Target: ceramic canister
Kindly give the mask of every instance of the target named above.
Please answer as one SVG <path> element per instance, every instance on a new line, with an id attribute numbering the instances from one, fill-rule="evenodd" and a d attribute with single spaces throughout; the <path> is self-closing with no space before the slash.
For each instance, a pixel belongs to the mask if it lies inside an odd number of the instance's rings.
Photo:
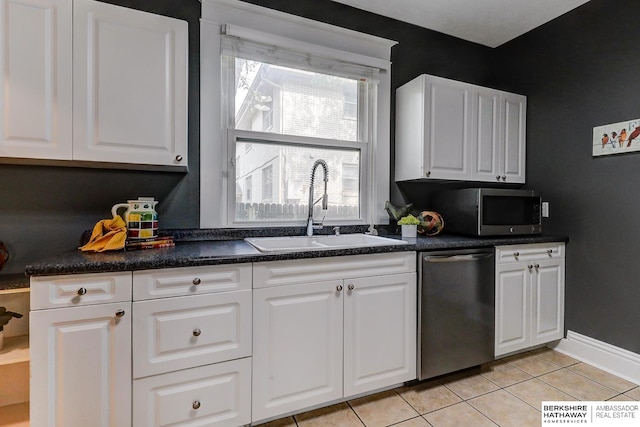
<path id="1" fill-rule="evenodd" d="M 112 214 L 115 218 L 119 209 L 126 208 L 123 218 L 127 227 L 127 236 L 129 240 L 157 238 L 158 234 L 158 216 L 155 207 L 158 202 L 152 198 L 144 197 L 140 197 L 136 200 L 130 200 L 126 203 L 117 204 L 112 207 Z"/>

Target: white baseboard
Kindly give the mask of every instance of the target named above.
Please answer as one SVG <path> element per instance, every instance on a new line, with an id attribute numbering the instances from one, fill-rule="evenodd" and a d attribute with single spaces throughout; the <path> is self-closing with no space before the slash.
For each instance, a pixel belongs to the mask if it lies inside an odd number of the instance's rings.
<path id="1" fill-rule="evenodd" d="M 632 382 L 636 384 L 640 384 L 640 354 L 635 353 L 589 337 L 572 331 L 567 331 L 567 337 L 554 344 L 549 346 L 559 352 L 575 358 L 619 377 Z"/>

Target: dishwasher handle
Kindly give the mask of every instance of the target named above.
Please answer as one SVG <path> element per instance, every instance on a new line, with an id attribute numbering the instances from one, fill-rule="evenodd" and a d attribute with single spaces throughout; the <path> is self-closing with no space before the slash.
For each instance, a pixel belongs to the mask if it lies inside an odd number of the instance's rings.
<path id="1" fill-rule="evenodd" d="M 449 255 L 435 255 L 425 256 L 424 259 L 425 262 L 430 262 L 434 263 L 439 262 L 456 262 L 475 261 L 492 257 L 494 252 L 485 252 L 483 253 L 474 254 L 456 255 L 455 254 Z"/>

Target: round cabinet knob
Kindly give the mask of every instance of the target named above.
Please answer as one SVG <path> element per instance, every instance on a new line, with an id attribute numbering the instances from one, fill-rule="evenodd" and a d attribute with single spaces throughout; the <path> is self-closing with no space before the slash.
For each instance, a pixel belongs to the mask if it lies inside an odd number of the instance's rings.
<path id="1" fill-rule="evenodd" d="M 176 155 L 175 159 L 177 162 L 181 162 L 183 160 L 183 156 L 179 155 Z"/>
<path id="2" fill-rule="evenodd" d="M 496 180 L 499 181 L 500 181 L 501 177 L 498 175 L 497 177 L 496 175 Z"/>
<path id="3" fill-rule="evenodd" d="M 199 409 L 201 405 L 201 403 L 197 400 L 192 403 L 192 408 L 195 409 Z"/>
<path id="4" fill-rule="evenodd" d="M 201 284 L 201 279 L 199 278 L 194 278 L 192 281 L 193 285 L 197 286 L 197 285 Z"/>
<path id="5" fill-rule="evenodd" d="M 533 265 L 528 265 L 528 269 L 531 271 L 533 269 Z"/>
<path id="6" fill-rule="evenodd" d="M 427 176 L 425 177 L 430 177 L 431 173 L 431 171 L 427 171 L 425 175 Z"/>
<path id="7" fill-rule="evenodd" d="M 552 255 L 553 251 L 552 249 L 548 249 L 547 251 L 548 255 Z"/>
<path id="8" fill-rule="evenodd" d="M 197 337 L 201 335 L 201 330 L 197 328 L 193 330 L 193 336 Z"/>
<path id="9" fill-rule="evenodd" d="M 349 284 L 348 286 L 348 290 L 352 291 L 353 289 L 354 291 L 355 286 L 353 284 Z"/>
<path id="10" fill-rule="evenodd" d="M 337 291 L 340 292 L 341 292 L 343 288 L 342 285 L 338 285 L 336 288 Z"/>
<path id="11" fill-rule="evenodd" d="M 506 181 L 506 176 L 503 175 L 502 177 L 502 181 Z"/>
<path id="12" fill-rule="evenodd" d="M 115 315 L 117 318 L 121 318 L 125 316 L 125 310 L 121 309 L 120 309 L 116 311 Z"/>
<path id="13" fill-rule="evenodd" d="M 78 289 L 77 294 L 77 295 L 82 296 L 86 294 L 87 293 L 87 289 L 83 287 L 82 287 Z"/>
<path id="14" fill-rule="evenodd" d="M 539 267 L 539 264 L 535 264 L 534 267 L 537 269 L 539 269 L 540 265 Z"/>
<path id="15" fill-rule="evenodd" d="M 514 252 L 514 257 L 518 258 L 520 255 L 520 253 L 518 252 Z"/>

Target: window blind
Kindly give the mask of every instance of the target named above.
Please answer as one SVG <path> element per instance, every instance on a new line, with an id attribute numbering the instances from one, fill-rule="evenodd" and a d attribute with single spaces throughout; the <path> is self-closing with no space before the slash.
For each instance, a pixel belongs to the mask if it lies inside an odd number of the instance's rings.
<path id="1" fill-rule="evenodd" d="M 279 43 L 278 37 L 249 30 L 245 30 L 235 26 L 223 25 L 221 29 L 222 34 L 221 51 L 222 55 L 230 56 L 293 68 L 357 80 L 370 83 L 377 83 L 379 79 L 380 68 L 327 57 L 330 53 L 328 49 L 300 43 L 295 47 L 301 47 L 306 50 L 297 50 L 284 46 L 286 42 Z M 267 40 L 267 44 L 256 40 Z"/>

